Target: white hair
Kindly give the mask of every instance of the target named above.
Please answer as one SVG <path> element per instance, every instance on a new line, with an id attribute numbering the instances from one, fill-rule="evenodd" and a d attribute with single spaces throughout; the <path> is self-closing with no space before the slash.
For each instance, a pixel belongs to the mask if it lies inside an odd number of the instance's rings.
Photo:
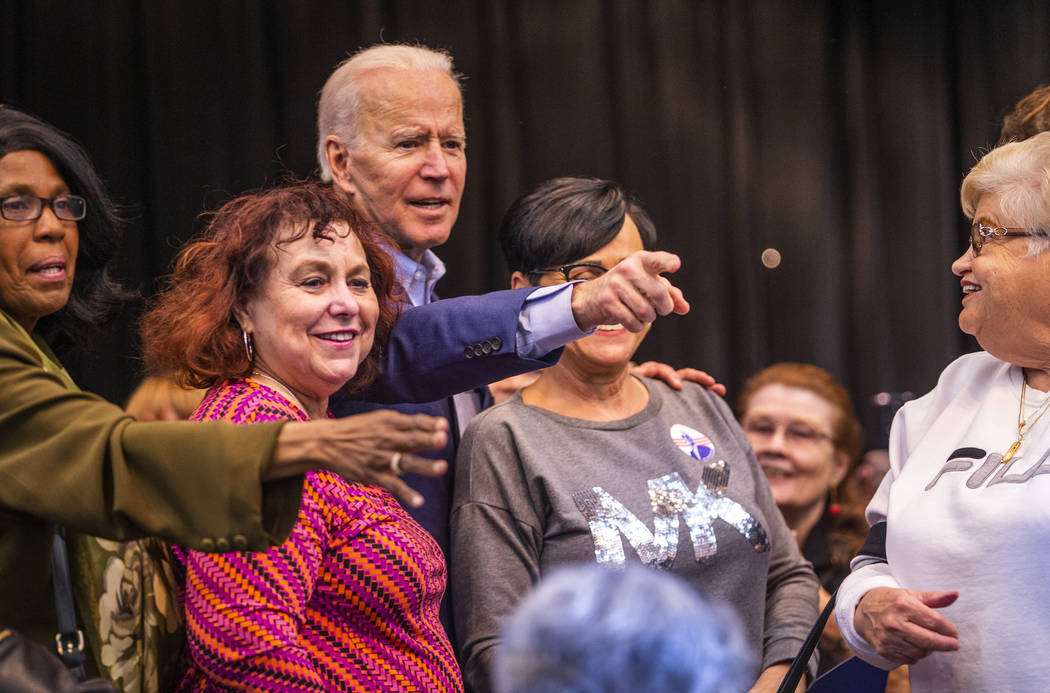
<path id="1" fill-rule="evenodd" d="M 757 660 L 747 645 L 740 621 L 726 606 L 707 603 L 693 586 L 668 573 L 631 563 L 622 572 L 591 564 L 558 569 L 545 577 L 505 623 L 500 644 L 496 648 L 493 670 L 494 689 L 499 693 L 724 693 L 744 690 Z"/>
<path id="2" fill-rule="evenodd" d="M 331 135 L 337 136 L 351 148 L 355 145 L 359 136 L 358 124 L 360 115 L 361 97 L 358 81 L 367 72 L 383 68 L 390 68 L 414 71 L 438 71 L 450 76 L 462 94 L 461 76 L 454 71 L 452 58 L 447 52 L 418 45 L 392 44 L 379 44 L 360 50 L 338 65 L 328 79 L 321 91 L 318 104 L 318 122 L 317 155 L 322 181 L 332 181 L 332 175 L 325 154 L 325 138 Z"/>
<path id="3" fill-rule="evenodd" d="M 991 150 L 972 168 L 962 183 L 960 196 L 963 212 L 972 220 L 981 197 L 985 194 L 999 194 L 1002 211 L 1036 234 L 1027 238 L 1029 252 L 1037 255 L 1050 247 L 1050 132 L 1044 132 L 1022 141 L 1008 143 Z"/>

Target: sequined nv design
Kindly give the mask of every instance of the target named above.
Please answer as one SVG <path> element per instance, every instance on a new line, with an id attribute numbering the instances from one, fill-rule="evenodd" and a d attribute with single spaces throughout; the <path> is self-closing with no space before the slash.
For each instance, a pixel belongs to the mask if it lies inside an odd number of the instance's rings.
<path id="1" fill-rule="evenodd" d="M 599 486 L 573 493 L 574 503 L 588 523 L 594 541 L 596 562 L 621 569 L 627 563 L 622 537 L 626 539 L 643 563 L 655 567 L 669 567 L 677 555 L 680 527 L 680 518 L 684 518 L 694 550 L 695 559 L 699 562 L 711 561 L 718 553 L 714 522 L 719 519 L 738 531 L 758 553 L 769 550 L 769 537 L 760 522 L 738 503 L 725 495 L 731 469 L 723 459 L 711 462 L 702 469 L 700 482 L 695 492 L 691 491 L 677 471 L 646 482 L 653 518 L 653 530 L 609 493 Z M 703 434 L 679 423 L 670 428 L 671 440 L 684 454 L 700 462 L 710 459 L 716 454 L 714 444 Z"/>

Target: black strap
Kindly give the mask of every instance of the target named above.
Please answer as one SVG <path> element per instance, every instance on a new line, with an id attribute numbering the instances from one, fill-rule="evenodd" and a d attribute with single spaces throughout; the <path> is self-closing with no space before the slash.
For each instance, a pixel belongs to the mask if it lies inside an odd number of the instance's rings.
<path id="1" fill-rule="evenodd" d="M 777 693 L 793 693 L 802 677 L 811 656 L 818 643 L 825 626 L 834 608 L 837 590 L 831 595 L 827 604 L 809 633 L 800 650 L 793 661 L 779 688 Z"/>
<path id="2" fill-rule="evenodd" d="M 76 616 L 65 542 L 60 529 L 55 534 L 53 542 L 51 561 L 58 629 L 56 636 L 56 649 L 66 667 L 82 682 L 86 677 L 83 633 L 77 627 Z"/>

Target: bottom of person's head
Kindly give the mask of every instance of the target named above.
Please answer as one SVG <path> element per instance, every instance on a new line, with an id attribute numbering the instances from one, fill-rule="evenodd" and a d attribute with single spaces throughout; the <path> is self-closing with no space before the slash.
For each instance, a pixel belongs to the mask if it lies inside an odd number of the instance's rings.
<path id="1" fill-rule="evenodd" d="M 544 578 L 507 622 L 496 654 L 492 679 L 497 693 L 637 693 L 673 691 L 677 693 L 702 693 L 745 690 L 755 662 L 736 615 L 726 608 L 706 602 L 692 586 L 667 573 L 634 564 L 621 571 L 590 564 L 561 569 Z"/>

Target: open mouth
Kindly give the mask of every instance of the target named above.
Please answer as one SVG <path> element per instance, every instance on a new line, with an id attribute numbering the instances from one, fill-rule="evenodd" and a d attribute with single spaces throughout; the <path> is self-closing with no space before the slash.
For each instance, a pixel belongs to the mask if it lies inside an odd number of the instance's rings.
<path id="1" fill-rule="evenodd" d="M 55 279 L 64 277 L 66 273 L 66 262 L 62 259 L 49 258 L 49 259 L 42 261 L 31 266 L 28 271 L 37 275 L 45 279 Z"/>
<path id="2" fill-rule="evenodd" d="M 427 210 L 437 210 L 449 204 L 449 200 L 442 198 L 426 198 L 428 199 L 412 200 L 408 203 L 417 208 Z"/>
<path id="3" fill-rule="evenodd" d="M 770 467 L 763 467 L 763 470 L 768 479 L 785 479 L 792 478 L 794 474 L 786 470 Z"/>
<path id="4" fill-rule="evenodd" d="M 615 331 L 622 330 L 625 328 L 619 324 L 613 324 L 611 325 L 598 325 L 595 331 Z"/>

